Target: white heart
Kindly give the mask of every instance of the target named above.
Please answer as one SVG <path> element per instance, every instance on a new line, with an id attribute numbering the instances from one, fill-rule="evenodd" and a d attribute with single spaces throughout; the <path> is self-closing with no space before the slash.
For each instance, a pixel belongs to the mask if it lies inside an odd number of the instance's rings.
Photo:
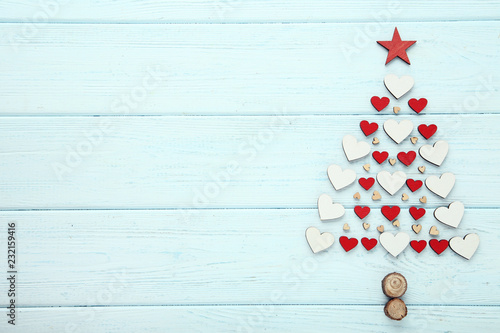
<path id="1" fill-rule="evenodd" d="M 401 76 L 400 78 L 394 74 L 387 74 L 384 79 L 384 83 L 386 87 L 397 100 L 411 90 L 414 84 L 414 79 L 410 76 Z"/>
<path id="2" fill-rule="evenodd" d="M 446 141 L 442 140 L 435 142 L 433 146 L 429 145 L 423 145 L 419 150 L 420 156 L 429 162 L 438 166 L 442 164 L 444 160 L 447 155 L 449 147 Z"/>
<path id="3" fill-rule="evenodd" d="M 449 226 L 456 228 L 460 223 L 463 217 L 464 213 L 464 206 L 460 201 L 456 201 L 451 203 L 448 207 L 439 207 L 435 209 L 434 214 L 435 218 L 442 223 Z"/>
<path id="4" fill-rule="evenodd" d="M 426 179 L 425 184 L 429 190 L 445 199 L 452 189 L 455 183 L 455 177 L 453 173 L 448 172 L 442 174 L 439 178 L 436 176 L 430 176 Z"/>
<path id="5" fill-rule="evenodd" d="M 396 257 L 407 247 L 410 241 L 410 238 L 408 234 L 403 232 L 400 232 L 395 235 L 389 232 L 385 232 L 380 235 L 379 240 L 381 245 L 392 255 Z"/>
<path id="6" fill-rule="evenodd" d="M 454 237 L 449 241 L 449 245 L 452 250 L 456 253 L 465 258 L 469 260 L 473 256 L 477 249 L 479 245 L 480 240 L 478 235 L 474 233 L 466 235 L 463 239 L 460 237 Z"/>
<path id="7" fill-rule="evenodd" d="M 317 228 L 313 227 L 309 227 L 306 231 L 306 239 L 313 253 L 317 253 L 321 251 L 325 250 L 333 245 L 334 241 L 334 237 L 331 233 L 327 232 L 321 233 Z"/>
<path id="8" fill-rule="evenodd" d="M 327 170 L 327 173 L 331 183 L 336 190 L 339 190 L 353 183 L 356 179 L 356 172 L 352 170 L 348 169 L 342 170 L 341 166 L 335 165 L 330 165 Z"/>
<path id="9" fill-rule="evenodd" d="M 350 135 L 345 135 L 342 142 L 344 151 L 348 161 L 352 161 L 363 157 L 369 154 L 371 149 L 369 143 L 361 141 L 359 143 L 354 136 Z"/>
<path id="10" fill-rule="evenodd" d="M 322 194 L 318 199 L 318 209 L 320 217 L 320 220 L 329 220 L 336 219 L 341 217 L 345 214 L 345 210 L 342 205 L 337 203 L 333 203 L 332 198 L 326 194 Z"/>
<path id="11" fill-rule="evenodd" d="M 394 195 L 405 183 L 407 177 L 405 173 L 401 171 L 395 171 L 392 175 L 387 171 L 380 171 L 377 175 L 377 180 L 381 187 L 383 187 L 390 195 Z"/>
<path id="12" fill-rule="evenodd" d="M 402 142 L 405 138 L 409 136 L 413 129 L 413 123 L 409 120 L 402 120 L 399 124 L 395 119 L 390 119 L 384 122 L 384 130 L 387 134 L 392 139 L 398 144 Z"/>

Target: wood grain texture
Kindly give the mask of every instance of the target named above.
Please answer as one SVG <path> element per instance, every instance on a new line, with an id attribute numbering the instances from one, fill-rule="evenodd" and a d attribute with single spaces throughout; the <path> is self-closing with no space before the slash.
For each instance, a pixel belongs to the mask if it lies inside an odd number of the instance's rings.
<path id="1" fill-rule="evenodd" d="M 18 242 L 19 302 L 22 306 L 66 306 L 216 304 L 383 304 L 388 300 L 381 290 L 381 281 L 387 273 L 398 271 L 406 277 L 409 287 L 403 298 L 407 304 L 499 305 L 500 283 L 497 277 L 500 263 L 496 244 L 500 243 L 500 230 L 495 209 L 468 209 L 459 230 L 440 225 L 440 240 L 472 232 L 480 234 L 481 242 L 475 256 L 469 262 L 448 249 L 438 257 L 428 246 L 420 255 L 408 247 L 398 258 L 394 258 L 378 245 L 368 253 L 360 244 L 347 254 L 338 243 L 339 236 L 379 238 L 374 226 L 383 223 L 389 233 L 398 230 L 384 219 L 379 211 L 374 211 L 366 218 L 373 226 L 366 232 L 352 210 L 348 210 L 343 218 L 334 222 L 320 222 L 316 209 L 220 209 L 214 210 L 102 211 L 50 211 L 2 212 L 2 221 L 16 221 Z M 335 244 L 325 252 L 313 255 L 305 239 L 305 231 L 311 225 L 335 235 Z M 412 219 L 402 211 L 400 230 L 406 231 L 414 239 L 430 240 L 427 234 L 413 235 L 411 229 Z M 425 216 L 420 223 L 427 227 L 434 223 L 432 216 Z M 352 228 L 346 235 L 341 229 L 347 220 Z M 2 234 L 6 233 L 6 223 L 2 223 Z M 2 280 L 0 287 L 6 287 L 6 282 Z M 0 304 L 6 305 L 3 297 Z M 279 294 L 279 300 L 272 300 Z"/>
<path id="2" fill-rule="evenodd" d="M 157 24 L 97 24 L 47 24 L 38 26 L 29 34 L 23 32 L 27 26 L 22 24 L 2 24 L 0 47 L 0 85 L 2 89 L 0 115 L 115 115 L 131 114 L 148 115 L 269 115 L 285 111 L 290 114 L 365 114 L 374 110 L 370 103 L 371 96 L 390 96 L 383 83 L 384 76 L 389 73 L 412 75 L 416 83 L 412 91 L 397 102 L 393 99 L 385 114 L 395 106 L 403 107 L 401 113 L 408 113 L 407 99 L 425 97 L 430 101 L 424 114 L 497 113 L 500 102 L 500 70 L 497 64 L 500 53 L 498 38 L 500 22 L 421 22 L 417 23 L 397 23 L 402 39 L 417 39 L 417 46 L 408 50 L 412 66 L 398 60 L 383 66 L 388 52 L 374 41 L 390 39 L 395 24 L 380 25 L 376 23 L 340 24 L 248 24 L 238 25 L 216 24 Z M 150 68 L 158 68 L 162 79 L 154 89 L 142 90 Z M 365 29 L 374 29 L 370 35 L 361 32 Z"/>

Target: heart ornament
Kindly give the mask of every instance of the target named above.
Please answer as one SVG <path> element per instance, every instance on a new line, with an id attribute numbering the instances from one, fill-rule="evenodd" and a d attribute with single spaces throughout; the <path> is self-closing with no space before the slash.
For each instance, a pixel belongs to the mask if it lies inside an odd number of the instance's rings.
<path id="1" fill-rule="evenodd" d="M 458 237 L 454 237 L 449 241 L 449 245 L 452 250 L 456 253 L 468 260 L 473 256 L 477 249 L 479 245 L 479 237 L 476 233 L 467 234 L 464 238 Z"/>
<path id="2" fill-rule="evenodd" d="M 337 219 L 341 217 L 345 214 L 345 210 L 343 206 L 337 203 L 333 203 L 332 198 L 326 194 L 322 194 L 318 199 L 318 208 L 320 219 L 323 221 L 328 220 Z"/>
<path id="3" fill-rule="evenodd" d="M 334 242 L 334 237 L 331 233 L 327 232 L 321 233 L 317 228 L 313 227 L 309 227 L 306 231 L 306 239 L 313 253 L 317 253 L 321 251 L 325 250 L 332 246 Z"/>
<path id="4" fill-rule="evenodd" d="M 455 177 L 453 173 L 448 172 L 442 174 L 439 178 L 436 176 L 430 176 L 426 179 L 425 183 L 428 189 L 437 195 L 445 199 L 451 191 L 454 186 L 455 182 Z"/>
<path id="5" fill-rule="evenodd" d="M 435 218 L 440 222 L 444 224 L 452 227 L 457 228 L 461 221 L 463 217 L 464 213 L 464 204 L 458 201 L 456 201 L 451 203 L 448 207 L 439 207 L 435 209 L 434 214 Z"/>
<path id="6" fill-rule="evenodd" d="M 397 99 L 401 97 L 411 90 L 414 85 L 414 79 L 410 76 L 403 76 L 399 77 L 394 74 L 387 74 L 384 79 L 384 83 L 389 92 Z"/>
<path id="7" fill-rule="evenodd" d="M 335 165 L 330 165 L 327 170 L 327 173 L 331 183 L 336 190 L 339 190 L 346 187 L 351 184 L 356 180 L 356 172 L 352 170 L 348 169 L 342 170 L 341 166 Z"/>
<path id="8" fill-rule="evenodd" d="M 402 142 L 402 141 L 410 135 L 413 129 L 413 123 L 409 120 L 402 120 L 399 124 L 395 119 L 390 119 L 385 121 L 383 126 L 385 131 L 390 138 L 394 140 L 398 144 Z"/>
<path id="9" fill-rule="evenodd" d="M 433 164 L 439 167 L 443 162 L 447 155 L 449 147 L 447 142 L 442 140 L 438 140 L 433 146 L 429 145 L 424 145 L 420 147 L 419 152 L 420 156 L 424 159 Z"/>
<path id="10" fill-rule="evenodd" d="M 377 180 L 380 185 L 391 195 L 393 195 L 405 184 L 407 177 L 405 173 L 401 171 L 395 171 L 392 175 L 387 171 L 380 171 L 377 175 Z"/>
<path id="11" fill-rule="evenodd" d="M 395 235 L 389 232 L 385 232 L 380 235 L 379 240 L 380 244 L 392 255 L 396 257 L 407 247 L 410 241 L 410 236 L 406 233 L 400 232 Z"/>
<path id="12" fill-rule="evenodd" d="M 369 154 L 371 149 L 368 143 L 362 141 L 358 142 L 354 136 L 350 135 L 345 135 L 342 142 L 343 147 L 345 154 L 347 158 L 350 162 L 361 158 Z"/>

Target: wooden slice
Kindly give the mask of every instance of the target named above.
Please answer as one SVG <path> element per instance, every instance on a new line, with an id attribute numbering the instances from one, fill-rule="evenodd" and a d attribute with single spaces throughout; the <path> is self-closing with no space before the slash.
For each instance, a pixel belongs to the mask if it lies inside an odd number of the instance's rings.
<path id="1" fill-rule="evenodd" d="M 384 313 L 385 311 L 386 316 L 393 320 L 400 320 L 404 318 L 407 314 L 407 308 L 405 304 L 401 299 L 397 298 L 393 298 L 387 302 L 384 308 Z"/>
<path id="2" fill-rule="evenodd" d="M 387 275 L 385 277 L 382 281 L 382 288 L 385 295 L 391 298 L 397 297 L 401 297 L 406 292 L 407 288 L 407 282 L 404 276 L 398 273 L 394 272 Z"/>

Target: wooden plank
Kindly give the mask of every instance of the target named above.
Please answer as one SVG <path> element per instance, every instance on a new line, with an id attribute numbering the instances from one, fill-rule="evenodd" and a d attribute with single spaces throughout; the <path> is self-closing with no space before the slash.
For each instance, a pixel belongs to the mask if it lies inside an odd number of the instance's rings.
<path id="1" fill-rule="evenodd" d="M 397 1 L 355 1 L 339 0 L 326 2 L 319 0 L 273 0 L 269 1 L 249 0 L 194 0 L 190 1 L 172 0 L 167 2 L 128 0 L 118 2 L 97 0 L 79 1 L 56 0 L 48 1 L 25 0 L 17 1 L 2 1 L 0 6 L 1 20 L 5 22 L 21 21 L 78 22 L 152 22 L 161 23 L 208 22 L 212 23 L 229 22 L 245 23 L 253 22 L 341 22 L 378 21 L 387 22 L 444 20 L 448 21 L 463 20 L 486 20 L 497 19 L 500 8 L 498 2 L 485 0 L 476 1 L 464 0 L 451 2 L 445 1 L 434 1 L 430 3 L 422 0 L 409 2 Z"/>
<path id="2" fill-rule="evenodd" d="M 396 59 L 384 67 L 387 51 L 375 41 L 391 39 L 394 24 L 339 24 L 178 24 L 131 24 L 44 24 L 30 32 L 25 24 L 3 24 L 0 51 L 3 60 L 0 64 L 1 114 L 81 115 L 148 114 L 177 115 L 269 115 L 285 111 L 290 114 L 365 114 L 374 110 L 369 101 L 372 96 L 390 96 L 382 82 L 387 73 L 411 74 L 416 82 L 413 92 L 390 104 L 403 107 L 403 112 L 408 112 L 407 100 L 412 97 L 426 97 L 429 101 L 427 113 L 498 113 L 500 77 L 498 33 L 500 22 L 490 22 L 459 22 L 401 23 L 397 25 L 403 38 L 417 40 L 417 44 L 408 51 L 412 66 Z"/>
<path id="3" fill-rule="evenodd" d="M 17 238 L 19 306 L 71 306 L 213 304 L 383 304 L 387 301 L 380 287 L 381 280 L 387 273 L 398 271 L 406 276 L 409 286 L 404 298 L 408 304 L 451 305 L 499 305 L 500 283 L 498 278 L 500 230 L 497 217 L 498 209 L 468 209 L 458 230 L 436 223 L 430 211 L 421 222 L 425 229 L 415 236 L 410 229 L 412 221 L 408 214 L 402 214 L 400 229 L 410 234 L 412 239 L 430 239 L 426 231 L 434 223 L 442 230 L 439 238 L 447 239 L 474 231 L 480 235 L 481 243 L 474 257 L 469 262 L 448 249 L 438 257 L 429 247 L 419 255 L 409 247 L 396 260 L 379 245 L 368 253 L 361 245 L 346 254 L 337 240 L 343 234 L 342 225 L 347 221 L 351 226 L 349 237 L 378 237 L 377 224 L 384 224 L 387 231 L 397 231 L 376 210 L 367 218 L 372 227 L 366 232 L 351 209 L 339 222 L 320 222 L 316 209 L 224 209 L 220 210 L 98 211 L 48 211 L 2 212 L 1 234 L 5 235 L 8 221 L 16 221 Z M 305 228 L 314 226 L 334 234 L 336 242 L 328 252 L 312 255 L 304 236 Z M 4 307 L 6 298 L 1 298 L 0 303 Z M 0 287 L 7 287 L 4 280 Z"/>
<path id="4" fill-rule="evenodd" d="M 319 195 L 327 193 L 346 206 L 355 205 L 353 194 L 358 191 L 362 194 L 362 203 L 377 207 L 388 203 L 405 205 L 418 204 L 418 198 L 426 194 L 430 208 L 460 199 L 468 207 L 498 207 L 498 197 L 493 194 L 500 185 L 495 157 L 498 153 L 500 119 L 499 115 L 415 116 L 397 116 L 398 121 L 409 118 L 416 123 L 438 124 L 438 131 L 429 142 L 443 139 L 449 141 L 450 151 L 442 167 L 434 167 L 418 157 L 409 168 L 398 162 L 394 167 L 386 163 L 379 167 L 370 155 L 352 163 L 347 162 L 341 144 L 344 134 L 353 134 L 360 140 L 363 136 L 358 124 L 362 120 L 377 121 L 381 126 L 387 118 L 371 113 L 366 116 L 345 116 L 207 117 L 3 117 L 0 126 L 0 181 L 3 189 L 0 193 L 0 209 L 119 208 L 126 209 L 165 208 L 314 208 Z M 403 170 L 410 177 L 423 180 L 428 176 L 450 171 L 456 174 L 456 185 L 445 201 L 423 187 L 412 195 L 405 187 L 392 198 L 376 183 L 372 189 L 381 192 L 383 199 L 377 202 L 370 200 L 371 192 L 365 192 L 358 183 L 341 191 L 334 191 L 325 172 L 331 163 L 354 169 L 360 177 L 375 176 L 380 170 Z M 393 158 L 400 151 L 416 150 L 425 141 L 414 128 L 413 135 L 421 138 L 416 146 L 407 140 L 398 146 L 379 129 L 378 133 L 381 143 L 372 149 L 388 151 Z M 422 176 L 417 170 L 418 165 L 427 165 L 427 172 Z M 399 199 L 403 191 L 411 197 L 406 204 Z M 367 162 L 373 165 L 369 174 L 361 166 Z"/>

